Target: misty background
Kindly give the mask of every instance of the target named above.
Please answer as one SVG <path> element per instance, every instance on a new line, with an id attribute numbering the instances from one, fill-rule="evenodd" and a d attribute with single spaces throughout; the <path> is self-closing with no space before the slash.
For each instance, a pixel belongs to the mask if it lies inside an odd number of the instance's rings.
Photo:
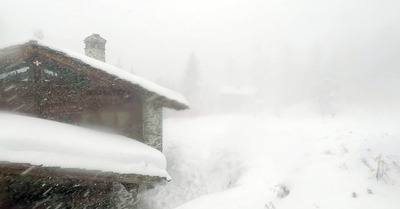
<path id="1" fill-rule="evenodd" d="M 191 0 L 113 1 L 99 0 L 76 1 L 26 0 L 14 1 L 0 0 L 0 46 L 19 41 L 29 39 L 35 36 L 55 45 L 84 54 L 83 39 L 96 32 L 107 40 L 106 49 L 106 62 L 184 94 L 192 104 L 193 110 L 199 113 L 227 111 L 236 111 L 246 109 L 257 110 L 269 107 L 278 115 L 288 107 L 304 103 L 314 104 L 315 110 L 325 115 L 333 115 L 349 106 L 369 105 L 373 108 L 397 107 L 400 101 L 400 1 L 391 0 L 337 0 L 333 1 L 297 0 L 207 0 L 197 1 Z"/>

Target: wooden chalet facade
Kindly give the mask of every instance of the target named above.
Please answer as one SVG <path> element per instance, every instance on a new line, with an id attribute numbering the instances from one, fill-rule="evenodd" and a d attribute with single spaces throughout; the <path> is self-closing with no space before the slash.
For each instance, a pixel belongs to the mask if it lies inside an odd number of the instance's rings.
<path id="1" fill-rule="evenodd" d="M 25 43 L 11 46 L 0 50 L 0 111 L 17 112 L 36 117 L 80 126 L 103 129 L 134 139 L 162 151 L 162 107 L 180 110 L 189 108 L 183 97 L 169 90 L 94 59 L 58 48 L 39 41 L 30 41 Z M 6 207 L 5 201 L 18 202 L 23 209 L 24 203 L 24 198 L 28 198 L 25 206 L 30 204 L 40 192 L 44 192 L 55 185 L 67 185 L 61 193 L 80 193 L 72 188 L 74 184 L 80 187 L 89 186 L 93 192 L 89 195 L 104 197 L 103 192 L 108 196 L 114 182 L 124 183 L 126 188 L 137 190 L 139 185 L 159 181 L 160 177 L 142 176 L 134 174 L 121 175 L 114 173 L 93 173 L 76 169 L 49 168 L 37 166 L 26 176 L 19 175 L 32 165 L 0 162 L 0 207 Z M 46 185 L 52 185 L 38 190 L 33 188 L 23 196 L 18 196 L 17 200 L 7 200 L 5 188 L 14 187 L 33 187 L 34 182 L 39 182 Z M 87 52 L 93 52 L 89 48 L 96 50 L 105 46 L 101 43 L 97 45 L 90 42 L 91 38 L 99 36 L 95 34 L 85 39 Z M 80 194 L 80 198 L 63 196 L 66 202 L 76 201 L 75 208 L 83 207 L 85 194 Z M 91 205 L 95 208 L 106 207 L 99 205 Z M 96 51 L 92 57 L 96 58 Z M 8 190 L 9 194 L 12 190 Z"/>
<path id="2" fill-rule="evenodd" d="M 179 110 L 185 109 L 189 106 L 183 102 L 172 100 L 163 95 L 158 94 L 142 86 L 120 78 L 93 66 L 80 59 L 38 43 L 38 41 L 30 41 L 24 44 L 13 46 L 0 50 L 0 110 L 19 112 L 38 117 L 82 126 L 90 126 L 104 128 L 135 139 L 158 149 L 162 151 L 162 129 L 156 131 L 153 123 L 161 123 L 155 126 L 161 126 L 163 107 Z"/>

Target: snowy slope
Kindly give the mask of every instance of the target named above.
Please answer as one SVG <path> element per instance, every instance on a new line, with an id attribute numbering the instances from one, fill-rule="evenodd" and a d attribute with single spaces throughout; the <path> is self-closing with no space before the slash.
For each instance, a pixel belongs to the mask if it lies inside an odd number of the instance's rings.
<path id="1" fill-rule="evenodd" d="M 170 178 L 166 170 L 166 162 L 165 157 L 161 152 L 135 140 L 122 136 L 106 133 L 66 124 L 30 117 L 5 113 L 0 112 L 0 161 L 16 163 L 29 163 L 35 165 L 51 166 L 65 168 L 74 168 L 92 170 L 96 170 L 126 174 L 138 174 Z"/>
<path id="2" fill-rule="evenodd" d="M 149 208 L 203 209 L 207 208 L 230 209 L 308 209 L 313 208 L 340 209 L 370 209 L 374 208 L 395 209 L 400 206 L 400 130 L 396 124 L 400 124 L 400 112 L 391 112 L 383 113 L 375 110 L 343 112 L 334 118 L 328 117 L 322 118 L 318 113 L 296 114 L 294 110 L 288 114 L 282 114 L 280 118 L 269 114 L 256 115 L 225 115 L 194 118 L 176 118 L 167 120 L 165 130 L 166 154 L 169 164 L 168 171 L 172 177 L 171 182 L 148 191 L 142 196 L 142 206 Z"/>

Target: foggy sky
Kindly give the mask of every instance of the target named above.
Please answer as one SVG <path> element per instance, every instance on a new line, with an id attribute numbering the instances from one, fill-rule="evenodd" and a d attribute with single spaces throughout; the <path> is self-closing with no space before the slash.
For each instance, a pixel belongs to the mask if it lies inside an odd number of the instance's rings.
<path id="1" fill-rule="evenodd" d="M 93 33 L 98 33 L 108 41 L 106 47 L 106 62 L 117 66 L 118 59 L 124 70 L 133 70 L 136 74 L 154 81 L 161 79 L 168 83 L 177 83 L 181 78 L 190 54 L 194 52 L 198 59 L 203 84 L 215 88 L 224 85 L 255 85 L 278 97 L 295 94 L 306 97 L 314 89 L 319 87 L 319 81 L 328 77 L 334 79 L 336 91 L 345 97 L 353 97 L 368 98 L 368 92 L 375 91 L 379 94 L 393 90 L 388 96 L 399 96 L 400 67 L 400 1 L 350 0 L 321 1 L 311 0 L 264 0 L 196 0 L 107 1 L 87 0 L 89 1 L 18 0 L 14 1 L 0 0 L 0 45 L 33 37 L 34 31 L 42 30 L 44 34 L 44 41 L 84 54 L 83 39 Z"/>

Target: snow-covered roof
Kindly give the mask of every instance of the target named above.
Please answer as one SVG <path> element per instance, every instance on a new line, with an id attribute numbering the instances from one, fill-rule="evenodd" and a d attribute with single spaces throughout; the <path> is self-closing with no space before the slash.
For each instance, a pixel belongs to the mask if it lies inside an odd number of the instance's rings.
<path id="1" fill-rule="evenodd" d="M 63 53 L 70 58 L 77 59 L 82 62 L 106 73 L 117 77 L 122 80 L 124 80 L 134 85 L 138 85 L 150 92 L 152 92 L 160 96 L 178 103 L 181 108 L 179 109 L 185 109 L 189 106 L 187 101 L 184 96 L 176 92 L 156 84 L 123 70 L 103 62 L 87 56 L 56 46 L 40 40 L 30 40 L 6 46 L 9 47 L 16 45 L 25 44 L 35 44 L 39 46 L 45 47 L 55 51 Z M 0 48 L 6 48 L 5 46 Z"/>
<path id="2" fill-rule="evenodd" d="M 169 179 L 169 175 L 166 171 L 166 160 L 164 155 L 159 151 L 133 139 L 118 135 L 98 131 L 48 120 L 31 117 L 0 112 L 0 162 L 19 163 L 27 163 L 33 165 L 40 165 L 44 167 L 54 167 L 93 170 L 105 172 L 112 172 L 122 174 L 136 174 L 150 176 L 154 176 Z"/>

